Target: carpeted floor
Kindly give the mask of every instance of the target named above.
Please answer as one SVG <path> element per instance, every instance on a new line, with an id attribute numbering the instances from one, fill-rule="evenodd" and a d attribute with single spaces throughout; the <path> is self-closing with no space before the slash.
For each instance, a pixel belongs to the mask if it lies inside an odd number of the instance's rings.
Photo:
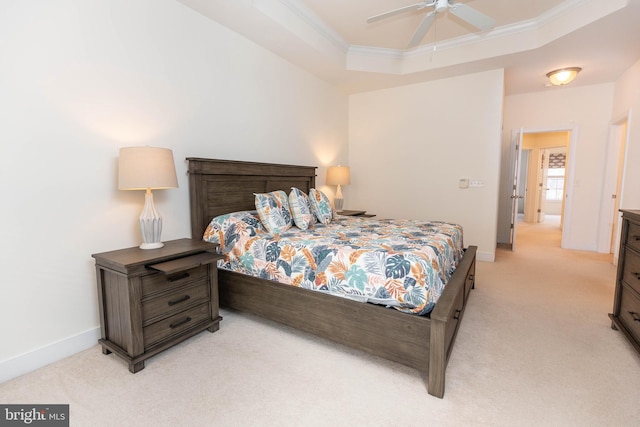
<path id="1" fill-rule="evenodd" d="M 427 395 L 425 379 L 416 371 L 250 316 L 224 310 L 220 332 L 203 333 L 147 361 L 145 369 L 133 376 L 115 355 L 104 356 L 97 345 L 76 355 L 0 385 L 0 403 L 69 403 L 72 426 L 387 426 L 410 425 L 459 426 L 636 426 L 640 417 L 640 357 L 617 331 L 611 329 L 607 314 L 612 309 L 615 269 L 608 255 L 562 250 L 557 223 L 551 218 L 542 225 L 519 224 L 516 252 L 498 250 L 496 262 L 478 264 L 477 279 L 448 367 L 444 400 Z"/>

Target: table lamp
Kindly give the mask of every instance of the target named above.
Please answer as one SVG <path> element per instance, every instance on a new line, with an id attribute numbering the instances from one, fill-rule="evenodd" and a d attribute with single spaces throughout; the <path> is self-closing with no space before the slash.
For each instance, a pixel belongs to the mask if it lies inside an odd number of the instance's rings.
<path id="1" fill-rule="evenodd" d="M 344 201 L 341 190 L 341 185 L 346 185 L 350 184 L 350 170 L 348 166 L 333 166 L 328 168 L 327 174 L 326 185 L 337 185 L 337 189 L 334 201 L 336 211 L 341 212 L 343 208 Z"/>
<path id="2" fill-rule="evenodd" d="M 119 190 L 146 190 L 145 197 L 145 204 L 139 219 L 140 228 L 144 242 L 140 245 L 140 249 L 156 249 L 165 245 L 161 242 L 162 219 L 155 208 L 151 190 L 177 188 L 178 186 L 172 150 L 163 148 L 145 146 L 143 147 L 128 147 L 120 149 L 119 158 Z"/>

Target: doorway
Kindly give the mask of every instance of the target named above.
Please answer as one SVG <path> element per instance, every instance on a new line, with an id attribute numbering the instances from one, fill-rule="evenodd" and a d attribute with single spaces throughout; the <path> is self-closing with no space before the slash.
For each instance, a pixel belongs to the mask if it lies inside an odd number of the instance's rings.
<path id="1" fill-rule="evenodd" d="M 545 221 L 546 215 L 559 216 L 561 226 L 564 215 L 564 206 L 568 158 L 568 149 L 571 136 L 569 130 L 560 132 L 544 132 L 524 134 L 522 141 L 522 165 L 519 182 L 521 194 L 525 195 L 519 206 L 519 212 L 526 223 L 540 223 Z"/>
<path id="2" fill-rule="evenodd" d="M 565 129 L 533 130 L 521 129 L 512 133 L 512 161 L 511 174 L 513 181 L 511 235 L 508 247 L 513 251 L 515 250 L 517 223 L 543 223 L 547 215 L 553 215 L 553 220 L 559 220 L 561 234 L 560 247 L 566 247 L 565 242 L 569 240 L 570 224 L 572 173 L 574 168 L 576 139 L 575 128 Z"/>
<path id="3" fill-rule="evenodd" d="M 520 182 L 525 180 L 517 172 L 521 168 L 523 137 L 528 134 L 538 134 L 558 132 L 570 132 L 569 143 L 567 150 L 564 183 L 565 183 L 562 213 L 561 247 L 576 249 L 574 241 L 581 236 L 573 236 L 572 223 L 574 215 L 573 188 L 575 184 L 575 166 L 578 141 L 578 127 L 569 127 L 540 129 L 511 129 L 511 142 L 503 151 L 510 159 L 504 171 L 503 185 L 501 185 L 501 216 L 499 220 L 498 247 L 514 251 L 517 232 L 518 206 L 524 203 L 525 191 Z M 619 243 L 620 218 L 619 207 L 625 207 L 625 183 L 629 181 L 626 177 L 628 141 L 632 112 L 628 111 L 611 122 L 607 150 L 602 154 L 606 155 L 603 185 L 594 197 L 599 197 L 600 207 L 596 233 L 596 251 L 600 253 L 613 253 L 613 261 L 617 262 Z M 525 152 L 525 158 L 530 154 Z M 574 214 L 579 215 L 580 210 Z"/>

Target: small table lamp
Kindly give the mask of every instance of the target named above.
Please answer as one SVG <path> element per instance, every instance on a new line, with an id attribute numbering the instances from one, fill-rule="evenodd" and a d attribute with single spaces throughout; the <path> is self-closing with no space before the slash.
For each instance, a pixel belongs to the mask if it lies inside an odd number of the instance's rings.
<path id="1" fill-rule="evenodd" d="M 153 249 L 165 246 L 161 241 L 162 219 L 154 207 L 151 189 L 169 189 L 178 187 L 173 154 L 171 149 L 144 146 L 146 147 L 128 147 L 120 149 L 119 164 L 119 190 L 146 190 L 144 207 L 139 219 L 140 227 L 144 243 L 140 245 L 140 249 Z"/>
<path id="2" fill-rule="evenodd" d="M 336 211 L 341 212 L 343 209 L 343 204 L 344 202 L 341 190 L 341 185 L 346 185 L 350 184 L 350 170 L 348 166 L 333 166 L 328 168 L 327 174 L 326 185 L 337 185 L 337 189 L 334 201 Z"/>

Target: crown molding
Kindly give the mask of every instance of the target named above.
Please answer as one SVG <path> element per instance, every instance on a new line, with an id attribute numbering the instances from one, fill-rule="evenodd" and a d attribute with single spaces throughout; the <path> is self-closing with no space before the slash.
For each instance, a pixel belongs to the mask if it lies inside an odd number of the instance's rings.
<path id="1" fill-rule="evenodd" d="M 278 0 L 287 8 L 296 15 L 319 34 L 325 38 L 332 44 L 345 54 L 349 49 L 349 43 L 343 39 L 341 35 L 328 25 L 310 9 L 303 3 L 297 0 Z"/>
<path id="2" fill-rule="evenodd" d="M 498 27 L 482 33 L 474 33 L 454 38 L 421 45 L 411 49 L 395 49 L 353 45 L 348 48 L 347 70 L 397 74 L 406 74 L 500 56 L 538 48 L 600 18 L 624 8 L 628 4 L 628 0 L 608 0 L 604 2 L 597 0 L 568 0 L 534 19 Z"/>

